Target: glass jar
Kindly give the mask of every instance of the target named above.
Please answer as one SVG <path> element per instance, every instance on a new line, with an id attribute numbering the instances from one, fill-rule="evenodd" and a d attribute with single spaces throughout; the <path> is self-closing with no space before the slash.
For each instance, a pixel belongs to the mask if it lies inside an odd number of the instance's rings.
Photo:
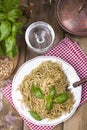
<path id="1" fill-rule="evenodd" d="M 48 23 L 40 21 L 32 23 L 30 26 L 28 26 L 27 30 L 26 28 L 25 36 L 25 40 L 29 48 L 33 51 L 40 54 L 47 52 L 52 46 L 54 42 L 55 36 L 55 34 L 53 28 Z"/>

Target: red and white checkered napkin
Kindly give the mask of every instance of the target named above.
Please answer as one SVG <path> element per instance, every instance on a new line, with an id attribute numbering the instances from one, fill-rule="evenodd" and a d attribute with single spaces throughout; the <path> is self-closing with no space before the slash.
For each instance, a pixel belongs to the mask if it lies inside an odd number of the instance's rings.
<path id="1" fill-rule="evenodd" d="M 59 57 L 63 59 L 69 63 L 74 67 L 78 74 L 80 78 L 82 78 L 87 77 L 87 57 L 77 44 L 77 43 L 71 41 L 67 38 L 64 39 L 57 45 L 49 51 L 46 55 L 49 56 L 54 56 Z M 51 130 L 56 126 L 41 126 L 33 124 L 30 122 L 19 113 L 22 118 L 25 122 L 31 129 L 32 130 Z M 12 83 L 9 83 L 6 85 L 7 86 L 3 88 L 2 92 L 3 94 L 12 105 L 15 108 L 14 104 L 12 100 L 11 90 L 12 88 Z M 79 106 L 80 106 L 85 102 L 87 101 L 87 83 L 85 83 L 82 88 L 83 89 L 82 92 L 82 96 L 81 101 Z"/>
<path id="2" fill-rule="evenodd" d="M 72 42 L 70 39 L 66 38 L 64 38 L 61 42 L 49 51 L 46 55 L 49 56 L 54 56 L 62 58 L 64 60 L 72 65 L 76 71 L 79 77 L 82 79 L 87 77 L 87 57 L 81 49 L 76 42 Z M 86 100 L 87 102 L 87 83 L 85 83 L 82 88 L 82 94 L 81 101 L 79 106 L 82 105 Z"/>

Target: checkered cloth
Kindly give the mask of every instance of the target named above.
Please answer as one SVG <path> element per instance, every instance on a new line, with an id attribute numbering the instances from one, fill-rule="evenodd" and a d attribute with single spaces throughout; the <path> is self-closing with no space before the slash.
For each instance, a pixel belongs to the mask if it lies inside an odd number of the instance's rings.
<path id="1" fill-rule="evenodd" d="M 45 54 L 48 56 L 54 56 L 59 57 L 71 64 L 75 69 L 77 72 L 77 73 L 81 79 L 82 78 L 87 77 L 87 57 L 84 53 L 80 48 L 77 43 L 73 42 L 67 38 L 64 39 L 54 47 L 47 53 Z M 22 118 L 28 126 L 29 126 L 31 130 L 51 130 L 56 126 L 41 126 L 33 124 L 30 122 L 19 113 Z M 2 90 L 3 95 L 5 96 L 7 100 L 11 103 L 14 108 L 15 108 L 15 106 L 12 100 L 11 89 L 12 91 L 12 83 L 9 82 Z M 83 87 L 82 88 L 82 96 L 81 101 L 79 106 L 80 106 L 85 102 L 87 101 L 87 83 L 84 83 Z"/>

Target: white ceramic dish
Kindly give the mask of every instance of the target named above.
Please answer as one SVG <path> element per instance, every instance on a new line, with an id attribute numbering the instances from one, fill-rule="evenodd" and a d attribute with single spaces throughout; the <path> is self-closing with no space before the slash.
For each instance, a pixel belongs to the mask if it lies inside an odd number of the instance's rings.
<path id="1" fill-rule="evenodd" d="M 82 87 L 80 86 L 76 88 L 73 88 L 72 85 L 74 82 L 79 80 L 79 78 L 75 70 L 70 64 L 59 58 L 52 56 L 40 56 L 38 57 L 37 57 L 24 63 L 19 69 L 15 76 L 14 77 L 12 84 L 12 98 L 15 106 L 17 110 L 20 114 L 26 118 L 31 122 L 38 125 L 55 125 L 63 122 L 70 118 L 75 112 L 79 105 L 81 99 L 81 95 Z M 19 85 L 22 81 L 25 75 L 29 74 L 30 73 L 32 69 L 36 68 L 41 62 L 45 61 L 50 60 L 54 62 L 58 61 L 59 62 L 62 64 L 62 67 L 67 76 L 70 83 L 71 89 L 72 93 L 73 92 L 75 100 L 75 102 L 73 106 L 73 108 L 70 112 L 70 113 L 65 114 L 67 115 L 62 115 L 62 116 L 56 119 L 52 120 L 49 121 L 48 119 L 44 119 L 40 121 L 38 121 L 31 117 L 31 116 L 28 111 L 28 107 L 27 109 L 23 103 L 21 103 L 22 97 L 22 96 L 19 90 L 18 91 Z"/>

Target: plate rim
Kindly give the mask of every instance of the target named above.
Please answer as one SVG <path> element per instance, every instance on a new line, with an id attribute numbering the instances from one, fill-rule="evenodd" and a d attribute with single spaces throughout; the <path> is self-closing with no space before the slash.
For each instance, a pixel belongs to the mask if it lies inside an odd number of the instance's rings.
<path id="1" fill-rule="evenodd" d="M 57 122 L 59 123 L 47 124 L 41 124 L 40 121 L 35 121 L 37 120 L 33 121 L 32 121 L 28 118 L 24 116 L 26 115 L 24 115 L 20 112 L 19 111 L 14 101 L 13 94 L 13 90 L 12 92 L 11 90 L 13 103 L 16 109 L 20 115 L 21 117 L 21 115 L 28 120 L 29 120 L 29 122 L 33 123 L 40 126 L 50 126 L 57 125 L 61 123 L 66 121 L 67 120 L 71 117 L 72 117 L 72 116 L 76 111 L 79 105 L 81 100 L 82 86 L 80 85 L 79 89 L 80 87 L 80 97 L 77 105 L 74 109 L 72 113 L 65 119 L 62 119 L 64 120 Z M 34 61 L 32 60 L 37 60 L 39 57 L 39 59 L 42 58 L 46 58 L 44 59 L 48 58 L 46 59 L 51 58 L 55 58 L 55 59 L 63 61 L 63 62 L 71 67 L 75 72 L 78 78 L 79 79 L 80 79 L 76 71 L 73 66 L 64 60 L 59 57 L 53 56 L 38 56 L 36 57 L 31 59 L 27 61 L 20 66 L 13 79 L 12 83 L 12 91 L 13 89 L 14 87 L 13 86 L 15 79 L 18 74 L 23 67 L 24 66 L 28 63 Z M 41 60 L 41 62 L 42 62 L 42 61 Z M 40 64 L 40 63 L 39 62 L 39 64 Z M 31 69 L 31 71 L 32 71 L 32 70 Z"/>

